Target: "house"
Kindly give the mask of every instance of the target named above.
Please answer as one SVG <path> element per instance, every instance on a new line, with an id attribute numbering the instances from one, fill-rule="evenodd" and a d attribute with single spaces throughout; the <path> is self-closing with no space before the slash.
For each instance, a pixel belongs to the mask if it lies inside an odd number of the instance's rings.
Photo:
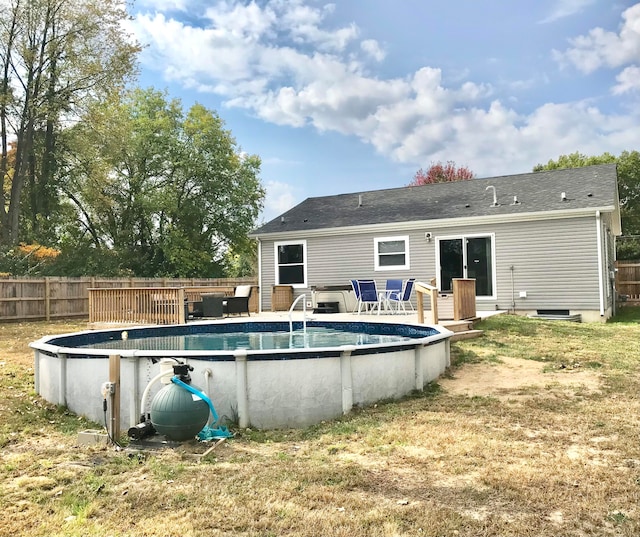
<path id="1" fill-rule="evenodd" d="M 292 285 L 294 296 L 310 295 L 316 286 L 348 285 L 351 278 L 372 278 L 383 284 L 388 278 L 414 278 L 429 283 L 434 277 L 440 293 L 451 292 L 453 278 L 475 278 L 477 311 L 509 310 L 519 314 L 581 315 L 585 321 L 604 320 L 611 316 L 614 304 L 615 237 L 621 234 L 616 164 L 605 164 L 573 169 L 566 169 L 310 198 L 252 232 L 251 237 L 258 239 L 260 302 L 262 312 L 270 309 L 272 286 Z"/>

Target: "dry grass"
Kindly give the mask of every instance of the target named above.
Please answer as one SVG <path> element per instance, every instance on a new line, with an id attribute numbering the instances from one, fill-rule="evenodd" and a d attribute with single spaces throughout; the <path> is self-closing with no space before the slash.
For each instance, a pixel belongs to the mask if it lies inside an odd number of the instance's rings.
<path id="1" fill-rule="evenodd" d="M 639 394 L 640 326 L 637 322 L 604 325 L 549 322 L 502 316 L 484 322 L 485 337 L 453 345 L 456 364 L 438 386 L 406 400 L 358 410 L 344 419 L 299 431 L 242 431 L 205 458 L 194 456 L 206 447 L 188 443 L 180 450 L 146 454 L 102 448 L 76 447 L 76 432 L 89 424 L 43 402 L 33 394 L 30 342 L 46 334 L 85 328 L 80 324 L 44 324 L 0 325 L 0 447 L 0 535 L 32 535 L 337 536 L 457 535 L 462 536 L 635 536 L 640 534 L 640 479 Z"/>

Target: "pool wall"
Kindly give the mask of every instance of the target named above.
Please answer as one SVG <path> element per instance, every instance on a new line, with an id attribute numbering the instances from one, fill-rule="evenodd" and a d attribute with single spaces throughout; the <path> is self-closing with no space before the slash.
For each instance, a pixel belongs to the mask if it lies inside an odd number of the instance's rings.
<path id="1" fill-rule="evenodd" d="M 266 429 L 304 427 L 348 413 L 354 406 L 371 404 L 384 399 L 397 399 L 415 390 L 420 390 L 443 374 L 450 363 L 450 331 L 438 326 L 433 335 L 403 344 L 358 347 L 350 346 L 312 350 L 270 351 L 139 351 L 111 351 L 120 355 L 120 426 L 124 429 L 137 423 L 141 412 L 140 400 L 147 384 L 160 372 L 159 360 L 164 357 L 174 357 L 192 366 L 192 384 L 202 389 L 209 395 L 218 413 L 243 427 Z M 99 423 L 104 423 L 102 384 L 109 380 L 109 359 L 104 350 L 92 355 L 84 349 L 56 345 L 56 341 L 66 341 L 53 337 L 31 343 L 35 353 L 35 390 L 47 401 L 66 406 L 72 411 Z M 159 382 L 155 382 L 145 403 L 147 411 L 153 396 L 164 386 Z"/>

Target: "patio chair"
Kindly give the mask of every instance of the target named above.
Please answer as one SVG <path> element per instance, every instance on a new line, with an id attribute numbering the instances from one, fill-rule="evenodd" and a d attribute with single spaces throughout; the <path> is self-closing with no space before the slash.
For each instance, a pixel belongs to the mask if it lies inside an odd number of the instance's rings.
<path id="1" fill-rule="evenodd" d="M 406 281 L 403 288 L 401 292 L 391 292 L 387 297 L 387 301 L 392 308 L 394 302 L 396 304 L 395 309 L 399 312 L 402 307 L 403 312 L 407 313 L 406 309 L 405 304 L 408 303 L 412 311 L 416 311 L 411 300 L 411 296 L 414 286 L 415 278 L 411 278 Z"/>
<path id="2" fill-rule="evenodd" d="M 385 288 L 384 292 L 381 292 L 381 298 L 382 306 L 384 306 L 385 310 L 391 310 L 390 304 L 388 299 L 391 294 L 395 294 L 397 295 L 401 294 L 403 287 L 403 279 L 387 279 Z"/>
<path id="3" fill-rule="evenodd" d="M 374 280 L 358 280 L 358 284 L 360 295 L 358 306 L 358 314 L 360 314 L 364 305 L 366 311 L 372 312 L 376 308 L 379 315 L 380 311 L 380 297 Z"/>
<path id="4" fill-rule="evenodd" d="M 223 311 L 225 315 L 247 313 L 250 317 L 249 306 L 249 300 L 252 289 L 252 285 L 240 285 L 235 288 L 234 296 L 230 297 L 225 297 L 223 301 Z"/>
<path id="5" fill-rule="evenodd" d="M 352 312 L 353 313 L 354 313 L 359 310 L 360 302 L 360 293 L 359 284 L 357 279 L 351 279 L 350 282 L 356 299 L 356 303 Z"/>

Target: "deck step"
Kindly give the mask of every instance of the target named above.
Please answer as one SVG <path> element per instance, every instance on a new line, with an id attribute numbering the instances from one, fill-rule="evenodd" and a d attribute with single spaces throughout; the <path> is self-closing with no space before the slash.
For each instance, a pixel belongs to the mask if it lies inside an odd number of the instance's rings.
<path id="1" fill-rule="evenodd" d="M 474 323 L 481 319 L 478 317 L 456 321 L 450 320 L 443 320 L 440 324 L 444 327 L 454 333 L 450 340 L 452 342 L 479 337 L 483 334 L 483 331 L 474 329 Z"/>
<path id="2" fill-rule="evenodd" d="M 469 339 L 477 338 L 483 335 L 484 331 L 480 330 L 471 329 L 466 331 L 456 332 L 451 336 L 450 341 L 453 342 Z"/>
<path id="3" fill-rule="evenodd" d="M 440 324 L 449 330 L 453 332 L 462 332 L 472 330 L 474 323 L 477 319 L 467 319 L 463 320 L 455 321 L 450 320 L 446 321 L 442 321 Z"/>

